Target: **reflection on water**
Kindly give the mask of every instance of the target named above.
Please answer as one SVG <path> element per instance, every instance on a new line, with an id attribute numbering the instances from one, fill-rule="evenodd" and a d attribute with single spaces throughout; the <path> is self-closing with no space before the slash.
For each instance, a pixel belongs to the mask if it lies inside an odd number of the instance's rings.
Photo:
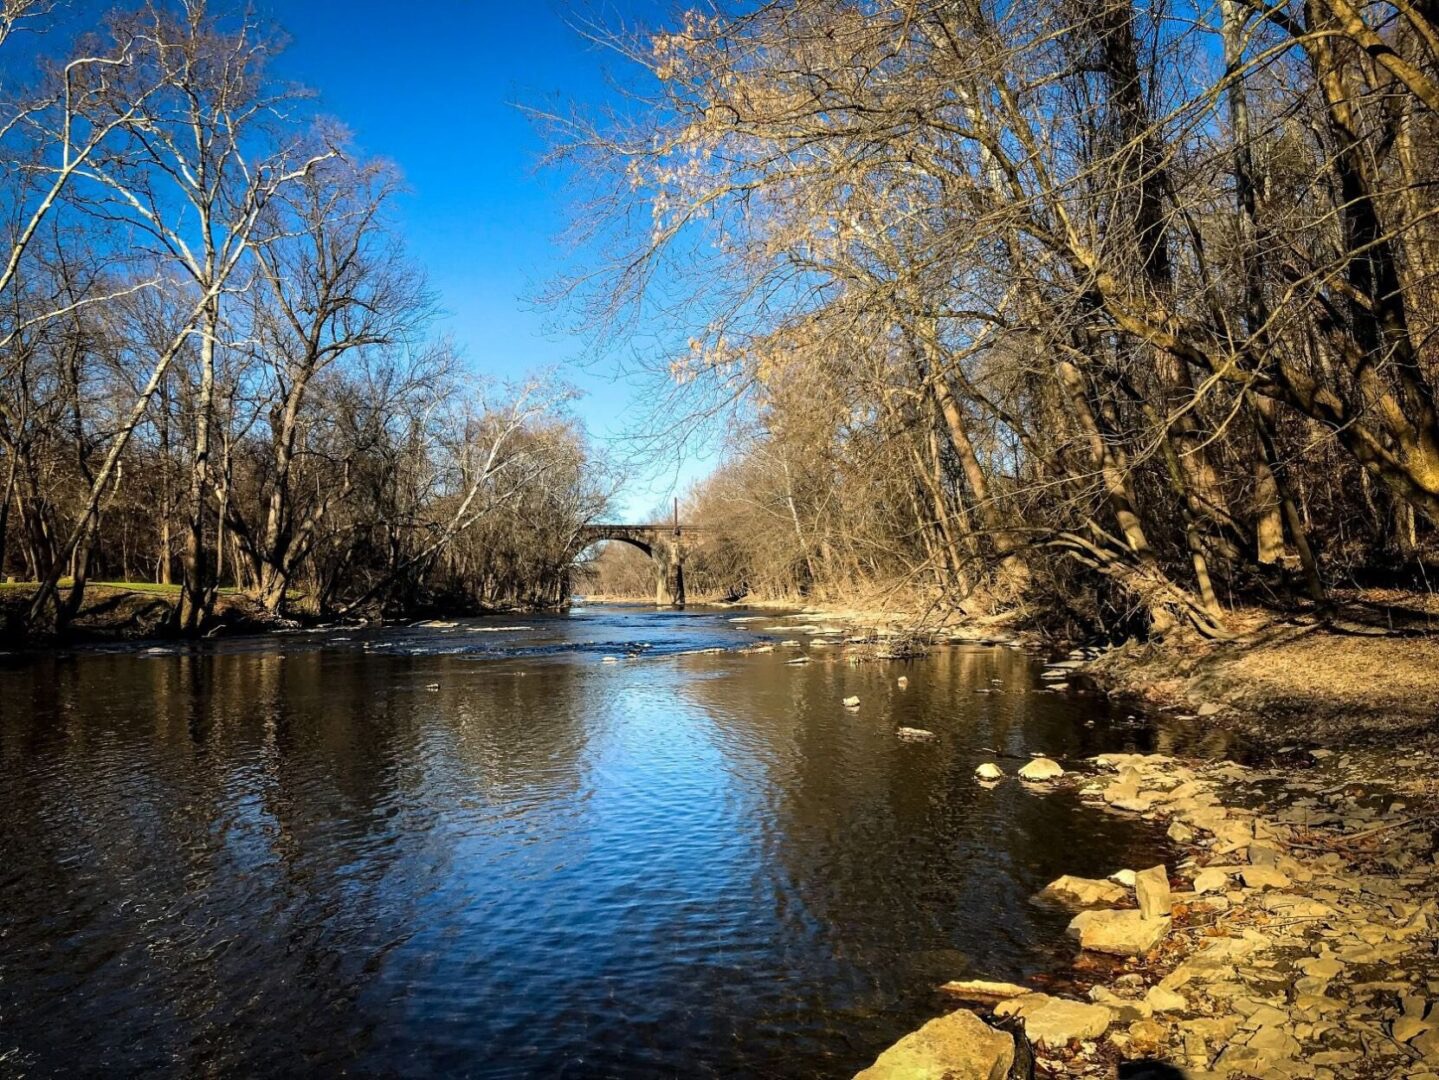
<path id="1" fill-rule="evenodd" d="M 753 639 L 722 613 L 673 614 L 590 608 L 571 616 L 239 641 L 163 654 L 97 651 L 0 663 L 0 1075 L 166 1072 L 250 1076 L 312 1071 L 501 1077 L 725 1076 L 826 1077 L 850 1073 L 935 1010 L 933 983 L 965 975 L 1017 979 L 1057 962 L 1065 916 L 1030 905 L 1026 897 L 1059 873 L 1101 873 L 1154 861 L 1160 843 L 1149 829 L 1007 783 L 987 792 L 970 775 L 992 752 L 1076 757 L 1155 738 L 1110 722 L 1096 699 L 1041 693 L 1027 658 L 998 648 L 947 648 L 920 662 L 849 665 L 833 650 L 809 666 L 787 666 L 788 650 L 757 656 L 679 654 Z M 933 743 L 904 743 L 892 735 L 900 724 L 935 731 Z"/>

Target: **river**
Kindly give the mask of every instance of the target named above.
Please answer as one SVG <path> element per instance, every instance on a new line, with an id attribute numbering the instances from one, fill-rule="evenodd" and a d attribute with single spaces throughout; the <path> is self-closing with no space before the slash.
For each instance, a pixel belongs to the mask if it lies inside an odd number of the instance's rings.
<path id="1" fill-rule="evenodd" d="M 675 613 L 592 605 L 561 615 L 462 620 L 452 625 L 316 632 L 156 648 L 94 648 L 0 657 L 0 1075 L 353 1075 L 517 1077 L 845 1077 L 941 1008 L 932 986 L 956 977 L 1023 978 L 1065 962 L 1064 915 L 1028 901 L 1051 878 L 1153 864 L 1164 850 L 1154 829 L 1007 781 L 989 791 L 971 778 L 977 763 L 997 759 L 1010 773 L 1031 750 L 1071 760 L 1108 749 L 1147 748 L 1154 738 L 1092 695 L 1042 692 L 1035 664 L 1017 649 L 943 646 L 922 660 L 849 663 L 838 648 L 739 654 L 740 646 L 796 636 L 731 610 Z M 926 743 L 897 739 L 899 725 L 934 731 Z"/>

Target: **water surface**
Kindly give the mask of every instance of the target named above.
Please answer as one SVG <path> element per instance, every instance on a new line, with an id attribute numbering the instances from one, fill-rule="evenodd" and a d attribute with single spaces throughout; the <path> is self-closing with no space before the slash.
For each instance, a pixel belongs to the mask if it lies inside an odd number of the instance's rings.
<path id="1" fill-rule="evenodd" d="M 466 620 L 451 626 L 313 633 L 144 651 L 114 649 L 0 658 L 0 1075 L 165 1074 L 540 1077 L 845 1077 L 940 1008 L 931 987 L 956 976 L 1020 979 L 1063 962 L 1065 918 L 1026 899 L 1054 876 L 1152 864 L 1161 847 L 1152 829 L 1009 783 L 985 791 L 970 776 L 978 762 L 1039 750 L 1069 759 L 1149 740 L 1091 696 L 1044 693 L 1026 656 L 1003 648 L 944 647 L 922 661 L 850 664 L 839 649 L 813 650 L 814 663 L 790 666 L 795 649 L 759 655 L 689 653 L 752 644 L 773 620 L 735 624 L 733 611 L 674 613 L 590 606 L 564 616 Z M 915 744 L 894 737 L 898 725 L 932 729 L 935 741 Z"/>

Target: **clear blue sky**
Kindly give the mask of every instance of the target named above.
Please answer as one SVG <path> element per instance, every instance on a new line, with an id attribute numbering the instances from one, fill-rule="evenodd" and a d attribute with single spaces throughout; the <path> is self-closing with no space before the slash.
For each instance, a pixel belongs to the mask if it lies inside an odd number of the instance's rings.
<path id="1" fill-rule="evenodd" d="M 293 40 L 278 66 L 282 76 L 308 85 L 321 95 L 321 109 L 349 125 L 363 151 L 397 161 L 412 190 L 403 203 L 402 222 L 411 253 L 427 270 L 447 314 L 439 329 L 452 333 L 474 371 L 508 378 L 553 365 L 586 393 L 574 409 L 597 441 L 618 437 L 644 418 L 643 402 L 654 393 L 616 378 L 614 365 L 580 367 L 581 341 L 546 329 L 554 318 L 528 303 L 559 268 L 558 235 L 564 230 L 570 205 L 563 177 L 539 169 L 544 139 L 516 104 L 547 104 L 562 99 L 601 104 L 611 91 L 605 75 L 620 65 L 615 57 L 590 45 L 567 22 L 573 11 L 564 0 L 530 0 L 524 3 L 466 0 L 260 0 L 260 10 L 283 27 Z M 633 477 L 619 503 L 626 514 L 642 514 L 667 497 L 676 478 L 672 468 L 659 475 Z M 606 10 L 628 17 L 657 6 L 644 0 L 622 0 Z M 714 461 L 688 460 L 680 471 L 681 486 L 711 468 Z"/>

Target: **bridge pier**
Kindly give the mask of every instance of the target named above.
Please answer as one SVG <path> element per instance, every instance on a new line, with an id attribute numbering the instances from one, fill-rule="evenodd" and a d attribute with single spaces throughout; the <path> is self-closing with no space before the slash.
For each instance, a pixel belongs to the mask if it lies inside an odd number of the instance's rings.
<path id="1" fill-rule="evenodd" d="M 655 607 L 671 607 L 683 610 L 686 602 L 684 576 L 683 555 L 677 539 L 670 541 L 661 539 L 650 547 L 656 570 L 656 590 Z"/>

